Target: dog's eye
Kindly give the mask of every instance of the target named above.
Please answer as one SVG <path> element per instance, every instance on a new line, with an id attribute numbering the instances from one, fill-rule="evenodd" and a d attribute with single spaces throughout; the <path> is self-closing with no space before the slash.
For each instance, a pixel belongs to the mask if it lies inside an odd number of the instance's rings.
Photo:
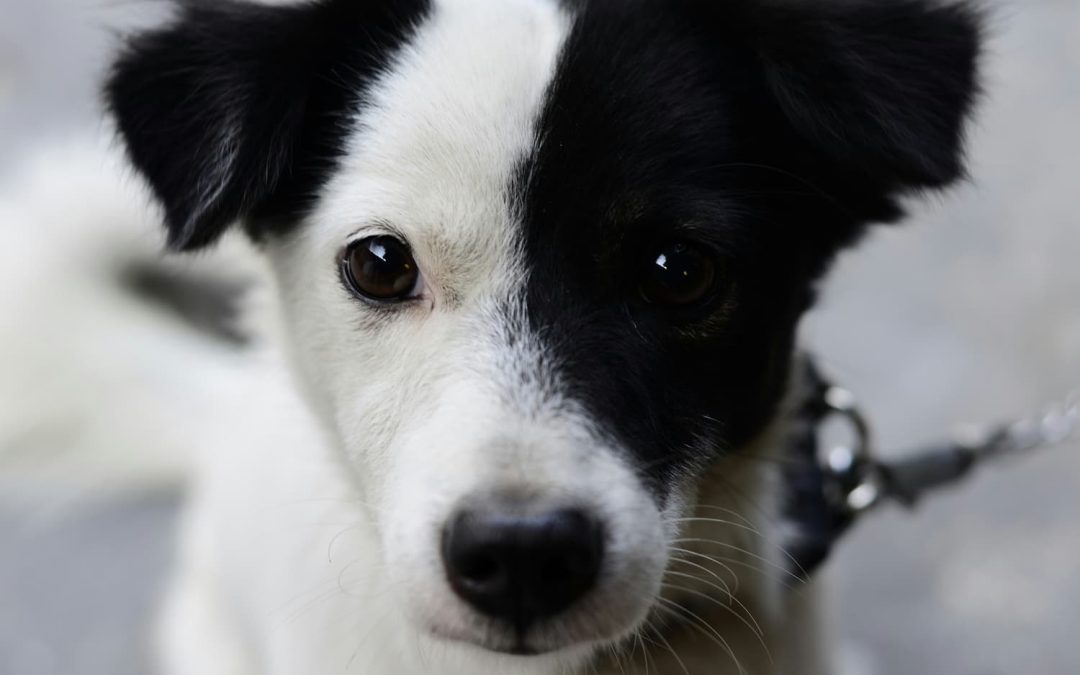
<path id="1" fill-rule="evenodd" d="M 349 246 L 342 260 L 342 273 L 349 288 L 362 297 L 380 302 L 397 302 L 406 300 L 413 296 L 419 283 L 419 269 L 408 246 L 393 236 L 378 236 L 360 240 Z"/>
<path id="2" fill-rule="evenodd" d="M 717 264 L 714 258 L 696 246 L 682 242 L 672 242 L 661 247 L 652 257 L 644 272 L 640 285 L 640 292 L 645 301 L 655 305 L 681 307 L 695 304 L 705 299 L 713 289 L 718 277 Z"/>

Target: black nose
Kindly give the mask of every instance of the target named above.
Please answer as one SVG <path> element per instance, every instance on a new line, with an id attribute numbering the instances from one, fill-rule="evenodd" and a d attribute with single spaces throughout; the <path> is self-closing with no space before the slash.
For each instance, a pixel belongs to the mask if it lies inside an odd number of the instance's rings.
<path id="1" fill-rule="evenodd" d="M 586 594 L 595 585 L 603 554 L 602 532 L 599 524 L 582 511 L 567 509 L 532 515 L 511 515 L 500 511 L 464 510 L 451 520 L 444 533 L 443 558 L 451 586 L 460 597 L 484 614 L 510 622 L 521 633 L 535 621 L 558 614 Z"/>

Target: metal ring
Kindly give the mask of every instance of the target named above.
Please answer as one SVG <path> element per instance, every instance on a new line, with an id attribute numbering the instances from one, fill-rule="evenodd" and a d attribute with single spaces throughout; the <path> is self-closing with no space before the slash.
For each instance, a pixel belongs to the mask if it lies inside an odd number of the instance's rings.
<path id="1" fill-rule="evenodd" d="M 855 396 L 848 390 L 831 385 L 826 391 L 823 398 L 831 416 L 842 418 L 850 424 L 855 433 L 854 447 L 838 446 L 831 449 L 826 457 L 824 470 L 834 477 L 837 494 L 832 497 L 845 511 L 854 516 L 866 511 L 877 505 L 883 497 L 883 478 L 873 458 L 871 430 L 868 423 L 856 404 Z"/>
<path id="2" fill-rule="evenodd" d="M 849 391 L 840 387 L 831 386 L 825 391 L 824 400 L 831 415 L 842 418 L 851 423 L 856 435 L 857 447 L 853 449 L 857 457 L 861 459 L 867 459 L 871 457 L 871 435 L 869 425 L 856 404 L 855 396 Z"/>

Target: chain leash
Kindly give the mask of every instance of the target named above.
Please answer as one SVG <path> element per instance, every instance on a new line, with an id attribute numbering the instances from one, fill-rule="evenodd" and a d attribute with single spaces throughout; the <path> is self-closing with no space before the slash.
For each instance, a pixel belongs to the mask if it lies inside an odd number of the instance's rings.
<path id="1" fill-rule="evenodd" d="M 832 505 L 853 519 L 891 499 L 911 508 L 928 492 L 959 482 L 977 466 L 1080 440 L 1080 390 L 1038 414 L 1003 425 L 988 427 L 968 427 L 961 429 L 951 441 L 910 453 L 895 461 L 882 461 L 876 457 L 869 425 L 850 392 L 840 387 L 827 386 L 822 397 L 826 412 L 824 419 L 835 416 L 852 428 L 855 441 L 852 445 L 839 445 L 827 450 L 823 460 L 826 496 Z"/>

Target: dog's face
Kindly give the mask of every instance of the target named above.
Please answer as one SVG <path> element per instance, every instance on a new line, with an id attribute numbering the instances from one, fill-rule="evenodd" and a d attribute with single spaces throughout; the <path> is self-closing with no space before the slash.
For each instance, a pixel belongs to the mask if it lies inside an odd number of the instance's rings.
<path id="1" fill-rule="evenodd" d="M 895 198 L 906 190 L 943 186 L 958 177 L 961 128 L 973 96 L 977 32 L 972 12 L 913 0 L 829 3 L 680 0 L 370 0 L 328 0 L 299 6 L 191 5 L 171 27 L 135 39 L 109 81 L 108 96 L 135 165 L 146 175 L 166 208 L 172 244 L 184 250 L 207 245 L 237 218 L 263 243 L 275 266 L 297 360 L 315 403 L 337 434 L 343 459 L 377 524 L 393 588 L 421 631 L 495 651 L 571 654 L 618 639 L 638 626 L 656 603 L 680 517 L 693 507 L 700 477 L 767 427 L 785 391 L 797 322 L 830 258 L 868 223 L 896 219 Z"/>

